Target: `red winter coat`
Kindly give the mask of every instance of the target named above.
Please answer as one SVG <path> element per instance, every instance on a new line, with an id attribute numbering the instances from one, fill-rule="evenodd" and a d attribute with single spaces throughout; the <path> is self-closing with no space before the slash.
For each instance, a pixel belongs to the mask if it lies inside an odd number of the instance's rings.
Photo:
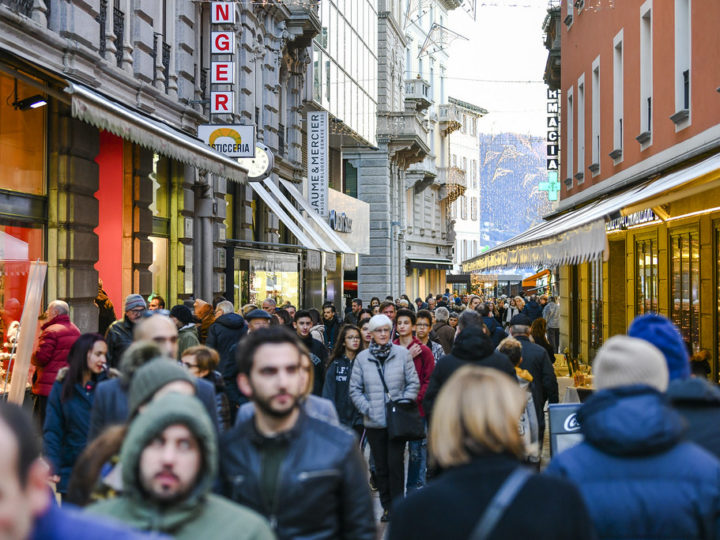
<path id="1" fill-rule="evenodd" d="M 432 372 L 435 366 L 435 360 L 431 350 L 415 337 L 413 337 L 413 342 L 406 348 L 410 349 L 415 344 L 421 345 L 421 353 L 414 357 L 413 360 L 420 383 L 420 388 L 416 399 L 420 414 L 423 418 L 425 415 L 422 405 L 422 401 L 427 390 Z M 400 345 L 399 340 L 394 340 L 393 344 Z"/>
<path id="2" fill-rule="evenodd" d="M 59 370 L 67 365 L 67 359 L 70 348 L 80 335 L 80 331 L 70 320 L 67 314 L 59 315 L 42 325 L 37 348 L 31 360 L 36 369 L 33 379 L 32 393 L 37 395 L 48 396 L 56 379 Z"/>

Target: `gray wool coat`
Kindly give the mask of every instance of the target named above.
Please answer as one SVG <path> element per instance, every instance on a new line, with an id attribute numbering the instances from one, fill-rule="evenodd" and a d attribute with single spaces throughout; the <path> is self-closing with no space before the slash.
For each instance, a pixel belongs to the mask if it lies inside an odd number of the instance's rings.
<path id="1" fill-rule="evenodd" d="M 385 404 L 388 400 L 385 394 L 377 368 L 379 362 L 371 355 L 369 350 L 364 350 L 356 357 L 352 371 L 349 390 L 350 397 L 358 411 L 363 415 L 365 428 L 386 428 Z M 405 399 L 415 400 L 420 387 L 419 379 L 410 353 L 406 348 L 396 345 L 392 345 L 392 351 L 381 368 L 392 400 Z"/>

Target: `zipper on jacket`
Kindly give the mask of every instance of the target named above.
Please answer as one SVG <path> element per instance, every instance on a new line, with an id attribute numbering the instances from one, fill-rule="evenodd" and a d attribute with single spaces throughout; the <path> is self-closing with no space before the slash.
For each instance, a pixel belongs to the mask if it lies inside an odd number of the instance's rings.
<path id="1" fill-rule="evenodd" d="M 298 475 L 298 480 L 303 481 L 314 478 L 326 477 L 335 476 L 339 476 L 340 472 L 335 469 L 327 469 L 323 470 L 311 471 L 300 472 Z"/>

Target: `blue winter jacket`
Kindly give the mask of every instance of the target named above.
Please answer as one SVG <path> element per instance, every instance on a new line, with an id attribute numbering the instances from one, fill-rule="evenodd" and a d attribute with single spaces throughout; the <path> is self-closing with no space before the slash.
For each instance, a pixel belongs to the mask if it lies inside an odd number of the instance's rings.
<path id="1" fill-rule="evenodd" d="M 580 489 L 600 539 L 701 539 L 720 538 L 720 463 L 714 456 L 693 443 L 680 441 L 686 428 L 683 419 L 671 409 L 663 395 L 648 386 L 629 386 L 596 392 L 577 413 L 586 441 L 555 456 L 546 473 L 569 478 Z"/>
<path id="2" fill-rule="evenodd" d="M 75 384 L 72 395 L 66 402 L 61 401 L 62 389 L 68 368 L 62 368 L 58 374 L 57 379 L 53 385 L 48 399 L 45 422 L 43 428 L 44 455 L 51 463 L 54 473 L 61 477 L 56 489 L 62 493 L 66 492 L 71 473 L 76 460 L 87 444 L 90 421 L 90 413 L 94 398 L 96 382 L 91 382 L 86 385 Z M 105 379 L 104 372 L 98 382 Z"/>

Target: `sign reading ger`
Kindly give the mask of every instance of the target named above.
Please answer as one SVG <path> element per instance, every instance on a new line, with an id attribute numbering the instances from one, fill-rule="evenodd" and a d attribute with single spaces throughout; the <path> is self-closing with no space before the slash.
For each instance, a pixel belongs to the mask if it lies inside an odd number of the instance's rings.
<path id="1" fill-rule="evenodd" d="M 229 157 L 247 157 L 251 158 L 255 157 L 255 127 L 246 125 L 225 125 L 211 124 L 198 126 L 198 136 L 207 144 L 217 151 Z"/>

